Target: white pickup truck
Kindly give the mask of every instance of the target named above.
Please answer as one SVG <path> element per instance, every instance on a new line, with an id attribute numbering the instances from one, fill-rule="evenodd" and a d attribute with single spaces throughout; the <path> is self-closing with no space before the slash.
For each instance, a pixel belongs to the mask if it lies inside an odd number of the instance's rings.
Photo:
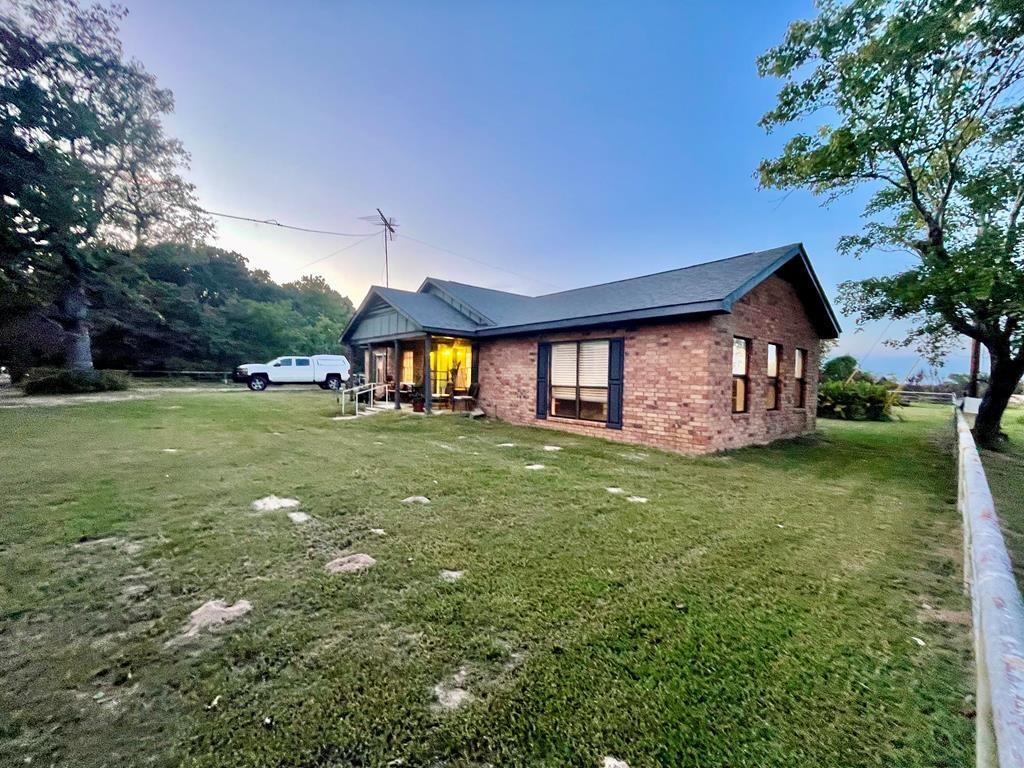
<path id="1" fill-rule="evenodd" d="M 239 366 L 235 369 L 233 377 L 236 382 L 246 383 L 251 391 L 262 391 L 272 384 L 317 384 L 323 389 L 338 390 L 349 378 L 350 366 L 346 357 L 339 355 L 315 355 L 311 356 L 289 356 L 276 358 L 266 363 L 247 363 Z"/>

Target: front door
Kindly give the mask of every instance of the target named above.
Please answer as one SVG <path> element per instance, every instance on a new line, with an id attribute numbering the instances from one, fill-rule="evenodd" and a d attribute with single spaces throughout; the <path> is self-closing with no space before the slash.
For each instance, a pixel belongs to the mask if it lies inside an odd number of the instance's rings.
<path id="1" fill-rule="evenodd" d="M 374 389 L 374 397 L 377 399 L 384 399 L 385 395 L 385 384 L 388 379 L 389 372 L 387 351 L 374 352 L 374 380 L 379 386 Z"/>

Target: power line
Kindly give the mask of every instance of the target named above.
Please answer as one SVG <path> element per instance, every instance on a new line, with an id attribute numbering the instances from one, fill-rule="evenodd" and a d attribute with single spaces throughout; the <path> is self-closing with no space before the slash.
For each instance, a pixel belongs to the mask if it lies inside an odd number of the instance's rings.
<path id="1" fill-rule="evenodd" d="M 380 230 L 369 233 L 350 233 L 285 224 L 273 219 L 262 219 L 214 211 L 197 206 L 195 210 L 209 215 L 302 232 L 343 237 L 361 237 L 357 242 L 314 260 L 300 267 L 300 271 L 314 264 L 327 259 L 384 232 L 393 234 L 393 220 L 382 219 L 391 223 Z M 488 262 L 461 254 L 444 247 L 410 236 L 407 232 L 404 236 L 410 240 L 476 264 L 558 290 L 563 287 Z"/>
<path id="2" fill-rule="evenodd" d="M 284 224 L 274 219 L 261 219 L 213 211 L 199 207 L 195 207 L 198 211 L 210 215 L 282 228 L 292 230 L 310 233 L 321 234 L 343 237 L 362 237 L 375 236 L 380 233 L 377 231 L 370 233 L 347 233 L 329 230 L 302 227 L 293 225 Z"/>
<path id="3" fill-rule="evenodd" d="M 471 257 L 455 252 L 447 248 L 435 245 L 412 236 L 405 232 L 403 237 L 426 246 L 449 254 L 483 266 L 543 285 L 559 290 L 563 287 L 530 276 L 526 275 Z"/>
<path id="4" fill-rule="evenodd" d="M 377 232 L 371 234 L 332 252 L 326 255 L 313 260 L 297 269 L 301 272 L 310 266 L 325 260 L 357 246 L 377 236 Z"/>

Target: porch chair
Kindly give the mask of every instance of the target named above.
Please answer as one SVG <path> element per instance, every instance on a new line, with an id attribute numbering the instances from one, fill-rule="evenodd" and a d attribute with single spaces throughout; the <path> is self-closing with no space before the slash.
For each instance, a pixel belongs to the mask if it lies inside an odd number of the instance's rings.
<path id="1" fill-rule="evenodd" d="M 479 389 L 479 383 L 472 383 L 468 389 L 467 394 L 463 395 L 454 395 L 452 399 L 452 410 L 467 411 L 471 411 L 475 407 Z"/>

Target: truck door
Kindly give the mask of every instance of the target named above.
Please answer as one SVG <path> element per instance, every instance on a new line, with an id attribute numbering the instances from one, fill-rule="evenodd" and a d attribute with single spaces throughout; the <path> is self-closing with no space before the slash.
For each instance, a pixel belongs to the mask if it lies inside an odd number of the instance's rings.
<path id="1" fill-rule="evenodd" d="M 293 359 L 289 357 L 284 357 L 279 359 L 271 373 L 271 378 L 274 383 L 290 383 L 295 381 L 295 367 L 293 363 Z"/>
<path id="2" fill-rule="evenodd" d="M 314 368 L 311 364 L 310 358 L 295 358 L 294 375 L 293 381 L 304 383 L 313 383 L 314 379 Z"/>

